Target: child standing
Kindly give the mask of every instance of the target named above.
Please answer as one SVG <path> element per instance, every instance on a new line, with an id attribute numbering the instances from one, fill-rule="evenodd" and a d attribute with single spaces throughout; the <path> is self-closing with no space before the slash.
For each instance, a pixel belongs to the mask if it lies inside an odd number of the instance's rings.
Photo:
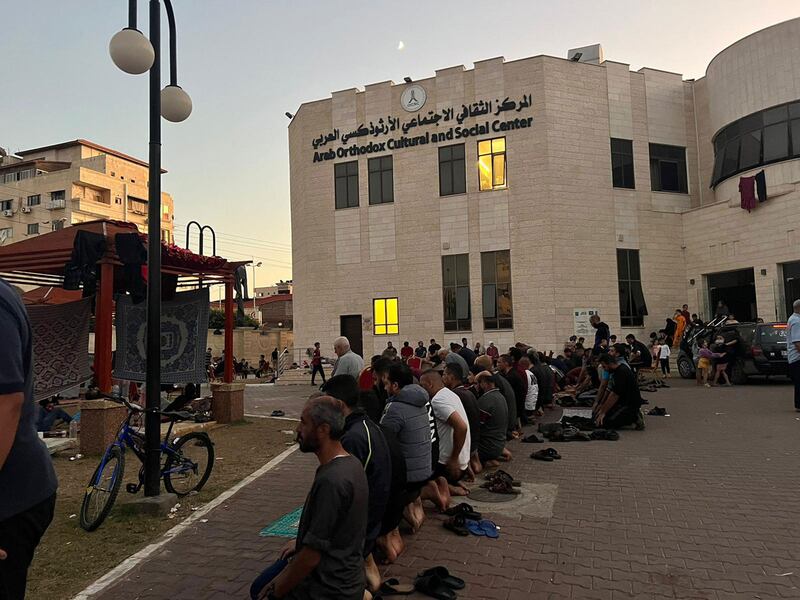
<path id="1" fill-rule="evenodd" d="M 710 379 L 712 368 L 712 359 L 720 357 L 720 355 L 711 351 L 708 346 L 708 340 L 703 340 L 701 343 L 701 348 L 699 349 L 698 372 L 698 386 L 703 380 L 706 387 L 710 387 L 709 379 Z"/>
<path id="2" fill-rule="evenodd" d="M 661 366 L 662 373 L 665 377 L 669 378 L 670 374 L 670 370 L 669 359 L 671 352 L 670 345 L 666 342 L 660 345 L 659 357 L 659 361 Z"/>

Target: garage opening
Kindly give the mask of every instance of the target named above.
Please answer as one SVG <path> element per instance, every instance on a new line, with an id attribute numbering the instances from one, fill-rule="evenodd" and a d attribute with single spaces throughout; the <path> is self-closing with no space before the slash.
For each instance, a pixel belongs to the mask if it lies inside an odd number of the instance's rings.
<path id="1" fill-rule="evenodd" d="M 739 270 L 706 275 L 711 316 L 717 314 L 719 301 L 729 308 L 729 313 L 734 315 L 736 319 L 742 322 L 753 322 L 757 317 L 757 311 L 754 268 Z"/>

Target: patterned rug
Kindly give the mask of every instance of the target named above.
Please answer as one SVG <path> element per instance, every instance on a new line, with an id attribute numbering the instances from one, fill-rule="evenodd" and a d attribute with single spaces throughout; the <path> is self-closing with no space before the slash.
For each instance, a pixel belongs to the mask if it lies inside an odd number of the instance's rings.
<path id="1" fill-rule="evenodd" d="M 27 309 L 33 333 L 34 377 L 34 396 L 37 401 L 51 396 L 89 380 L 91 373 L 88 345 L 92 297 L 77 301 L 55 305 L 27 305 Z"/>
<path id="2" fill-rule="evenodd" d="M 208 288 L 176 294 L 173 300 L 161 302 L 161 384 L 201 383 L 206 381 L 205 356 L 208 330 L 209 300 Z M 146 301 L 135 305 L 127 295 L 117 300 L 116 325 L 117 350 L 114 374 L 116 378 L 140 382 L 145 381 L 146 363 Z"/>
<path id="3" fill-rule="evenodd" d="M 259 535 L 263 537 L 280 537 L 293 538 L 297 537 L 299 524 L 302 514 L 303 506 L 301 506 L 291 512 L 282 516 L 262 529 Z"/>

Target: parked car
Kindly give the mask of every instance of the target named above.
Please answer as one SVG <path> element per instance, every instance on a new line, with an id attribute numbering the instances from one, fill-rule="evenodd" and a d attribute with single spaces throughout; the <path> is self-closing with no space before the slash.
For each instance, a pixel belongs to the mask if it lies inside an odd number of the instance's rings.
<path id="1" fill-rule="evenodd" d="M 683 337 L 677 360 L 677 368 L 682 378 L 694 378 L 696 369 L 694 357 L 694 346 L 702 339 L 712 340 L 718 336 L 722 336 L 726 343 L 736 341 L 731 347 L 733 357 L 729 364 L 729 374 L 733 384 L 743 384 L 751 376 L 787 376 L 788 366 L 786 355 L 786 338 L 787 332 L 786 323 L 755 323 L 715 324 L 700 328 L 691 328 Z"/>

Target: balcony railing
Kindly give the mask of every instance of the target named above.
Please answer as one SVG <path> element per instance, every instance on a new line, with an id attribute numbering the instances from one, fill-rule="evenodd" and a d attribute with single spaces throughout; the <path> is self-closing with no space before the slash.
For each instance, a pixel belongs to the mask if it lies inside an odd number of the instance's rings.
<path id="1" fill-rule="evenodd" d="M 52 210 L 65 209 L 66 205 L 66 199 L 55 199 L 49 201 L 47 205 L 47 209 Z"/>

